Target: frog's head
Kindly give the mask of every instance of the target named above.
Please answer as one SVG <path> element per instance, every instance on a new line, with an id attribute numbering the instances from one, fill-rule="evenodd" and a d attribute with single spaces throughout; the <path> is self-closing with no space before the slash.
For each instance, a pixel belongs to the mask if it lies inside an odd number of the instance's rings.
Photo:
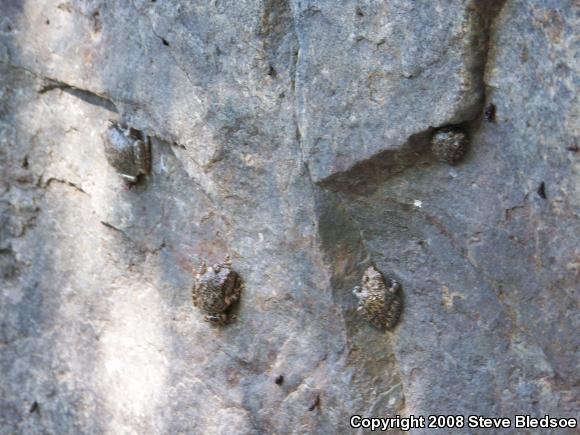
<path id="1" fill-rule="evenodd" d="M 363 287 L 375 287 L 380 284 L 385 282 L 382 274 L 375 267 L 371 265 L 367 269 L 363 275 L 362 282 Z"/>

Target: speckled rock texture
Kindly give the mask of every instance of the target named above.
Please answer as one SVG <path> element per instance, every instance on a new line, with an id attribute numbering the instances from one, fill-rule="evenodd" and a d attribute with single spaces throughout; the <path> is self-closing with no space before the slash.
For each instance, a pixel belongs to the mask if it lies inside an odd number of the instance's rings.
<path id="1" fill-rule="evenodd" d="M 351 414 L 367 416 L 455 414 L 512 417 L 517 414 L 577 417 L 580 412 L 580 315 L 580 204 L 578 2 L 574 0 L 502 1 L 448 0 L 126 0 L 0 0 L 0 434 L 359 434 L 348 425 Z M 227 254 L 246 285 L 231 324 L 221 327 L 203 321 L 203 314 L 192 306 L 193 269 L 222 260 Z M 351 291 L 371 264 L 403 286 L 404 311 L 394 331 L 377 331 L 357 315 L 357 301 Z M 139 130 L 151 145 L 151 171 L 134 184 L 126 183 L 107 162 L 102 137 L 111 120 Z M 471 140 L 466 156 L 454 167 L 436 160 L 429 143 L 434 131 L 451 126 L 462 128 Z M 496 107 L 494 123 L 483 116 L 489 103 Z M 443 433 L 472 434 L 466 427 Z"/>

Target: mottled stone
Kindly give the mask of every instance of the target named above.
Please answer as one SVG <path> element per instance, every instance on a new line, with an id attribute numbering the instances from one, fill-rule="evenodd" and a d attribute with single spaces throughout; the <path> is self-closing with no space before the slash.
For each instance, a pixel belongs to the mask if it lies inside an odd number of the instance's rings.
<path id="1" fill-rule="evenodd" d="M 305 434 L 350 433 L 349 416 L 455 414 L 511 417 L 515 414 L 578 416 L 578 244 L 580 205 L 578 158 L 577 43 L 578 17 L 574 1 L 444 1 L 219 0 L 209 1 L 0 0 L 0 433 L 162 433 Z M 232 325 L 212 329 L 191 304 L 192 268 L 221 261 L 226 251 L 246 285 Z M 405 312 L 393 333 L 378 332 L 360 320 L 352 290 L 370 263 L 404 282 Z M 151 170 L 146 182 L 127 186 L 107 160 L 101 135 L 108 120 L 121 120 L 151 140 Z M 456 168 L 435 162 L 428 143 L 432 132 L 449 125 L 461 125 L 470 138 L 470 151 Z M 485 106 L 491 102 L 496 106 L 495 122 L 485 122 Z"/>

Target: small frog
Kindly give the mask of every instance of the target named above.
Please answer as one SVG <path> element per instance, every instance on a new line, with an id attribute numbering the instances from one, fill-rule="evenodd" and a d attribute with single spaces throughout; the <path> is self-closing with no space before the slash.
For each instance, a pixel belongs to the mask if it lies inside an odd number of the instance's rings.
<path id="1" fill-rule="evenodd" d="M 150 169 L 150 149 L 149 142 L 143 138 L 140 131 L 111 122 L 104 136 L 105 154 L 110 165 L 123 177 L 132 183 L 136 183 L 140 175 L 145 175 L 149 173 Z"/>
<path id="2" fill-rule="evenodd" d="M 451 165 L 457 164 L 466 153 L 469 140 L 467 134 L 459 128 L 453 127 L 447 127 L 437 131 L 433 136 L 431 142 L 433 154 L 441 161 L 445 162 Z"/>
<path id="3" fill-rule="evenodd" d="M 363 276 L 361 286 L 358 286 L 353 289 L 353 294 L 357 297 L 359 302 L 358 311 L 363 317 L 375 327 L 382 330 L 394 328 L 398 322 L 402 309 L 402 304 L 401 285 L 393 279 L 388 287 L 385 279 L 380 271 L 373 266 L 369 266 Z"/>
<path id="4" fill-rule="evenodd" d="M 226 312 L 230 306 L 240 299 L 243 288 L 243 284 L 241 278 L 238 273 L 232 270 L 229 255 L 223 261 L 208 268 L 204 262 L 196 276 L 192 292 L 193 305 L 197 307 L 205 314 L 204 320 L 221 325 L 229 324 L 236 316 L 227 314 Z"/>

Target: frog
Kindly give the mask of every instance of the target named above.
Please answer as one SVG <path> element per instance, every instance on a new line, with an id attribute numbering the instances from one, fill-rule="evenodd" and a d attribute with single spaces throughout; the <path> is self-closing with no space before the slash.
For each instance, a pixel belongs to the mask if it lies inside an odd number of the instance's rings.
<path id="1" fill-rule="evenodd" d="M 197 272 L 194 270 L 196 274 L 192 291 L 193 305 L 198 308 L 204 313 L 204 321 L 222 326 L 230 323 L 236 319 L 236 316 L 228 313 L 228 309 L 240 299 L 244 286 L 240 275 L 232 269 L 232 263 L 230 257 L 226 256 L 223 261 L 207 268 L 205 261 Z"/>
<path id="2" fill-rule="evenodd" d="M 467 133 L 458 127 L 446 127 L 439 130 L 434 133 L 431 140 L 432 152 L 437 158 L 437 159 L 450 165 L 455 165 L 463 158 L 467 151 L 469 140 Z"/>
<path id="3" fill-rule="evenodd" d="M 363 275 L 360 286 L 354 287 L 353 294 L 358 298 L 358 306 L 357 310 L 361 316 L 377 329 L 384 330 L 384 329 L 391 330 L 397 325 L 402 311 L 402 289 L 401 284 L 394 280 L 390 280 L 389 285 L 383 275 L 374 265 L 370 265 L 366 270 Z"/>
<path id="4" fill-rule="evenodd" d="M 150 171 L 150 165 L 151 159 L 149 142 L 139 130 L 120 124 L 114 122 L 110 122 L 104 136 L 104 146 L 106 158 L 110 165 L 118 172 L 120 176 L 132 183 L 137 183 L 140 177 L 147 175 Z"/>

